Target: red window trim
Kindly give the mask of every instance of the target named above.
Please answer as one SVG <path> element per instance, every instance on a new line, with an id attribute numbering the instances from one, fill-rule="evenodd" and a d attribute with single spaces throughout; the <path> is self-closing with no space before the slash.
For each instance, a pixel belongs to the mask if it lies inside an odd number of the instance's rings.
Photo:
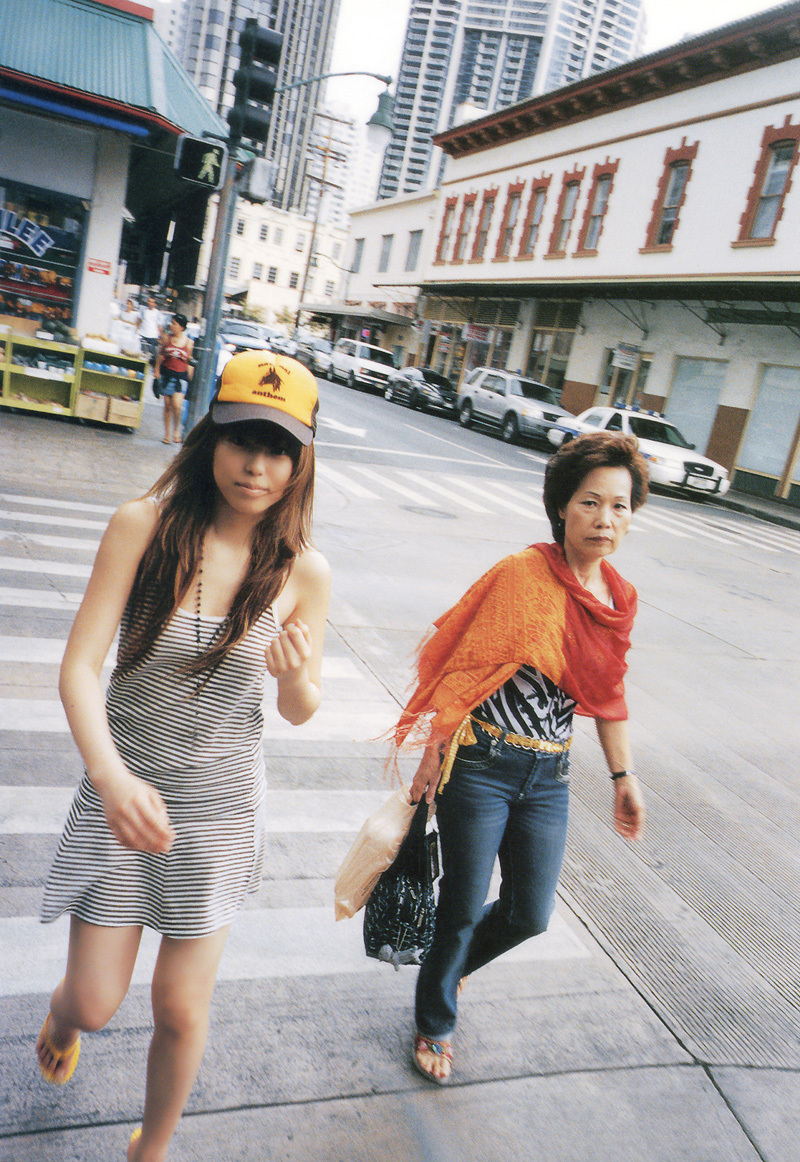
<path id="1" fill-rule="evenodd" d="M 585 168 L 576 168 L 563 174 L 560 194 L 553 225 L 545 258 L 561 258 L 566 256 L 566 246 L 569 241 L 569 234 L 571 234 L 574 215 L 570 225 L 570 230 L 564 242 L 564 250 L 555 249 L 561 225 L 563 210 L 569 187 L 573 185 L 578 185 L 578 192 L 576 196 L 576 211 L 577 209 L 577 199 L 580 195 L 580 186 L 586 171 Z"/>
<path id="2" fill-rule="evenodd" d="M 452 264 L 462 264 L 466 258 L 458 256 L 460 241 L 463 236 L 463 228 L 468 209 L 475 206 L 477 199 L 477 193 L 473 193 L 465 196 L 457 229 L 455 234 Z M 473 223 L 470 221 L 470 229 Z"/>
<path id="3" fill-rule="evenodd" d="M 478 255 L 478 247 L 480 240 L 480 227 L 482 222 L 485 209 L 490 202 L 491 206 L 487 223 L 486 238 L 487 243 L 499 187 L 495 187 L 484 191 L 479 214 L 470 262 L 476 263 L 484 261 L 486 250 L 486 243 L 482 253 Z"/>
<path id="4" fill-rule="evenodd" d="M 590 187 L 585 208 L 577 245 L 574 256 L 595 256 L 598 252 L 598 246 L 587 249 L 585 243 L 590 224 L 591 212 L 599 180 L 604 177 L 611 177 L 605 208 L 602 217 L 597 242 L 601 237 L 605 222 L 605 218 L 613 191 L 614 179 L 620 163 L 620 159 L 612 161 L 608 159 L 603 163 L 599 163 L 595 165 L 592 176 L 592 183 Z"/>
<path id="5" fill-rule="evenodd" d="M 550 184 L 552 180 L 552 175 L 547 175 L 533 181 L 525 219 L 520 238 L 520 247 L 516 260 L 528 260 L 532 258 L 535 250 L 536 241 L 530 250 L 523 250 L 523 244 L 528 235 L 537 199 L 538 193 L 545 192 L 545 205 Z"/>
<path id="6" fill-rule="evenodd" d="M 440 233 L 437 245 L 436 255 L 434 259 L 434 264 L 443 264 L 446 260 L 443 254 L 443 250 L 449 240 L 450 235 L 445 233 L 445 228 L 455 219 L 455 208 L 458 201 L 458 196 L 446 199 L 445 204 Z"/>
<path id="7" fill-rule="evenodd" d="M 508 251 L 505 255 L 500 252 L 503 244 L 508 224 L 511 206 L 511 199 L 515 194 L 519 194 L 519 208 L 522 204 L 522 193 L 525 186 L 525 181 L 508 184 L 506 200 L 495 252 L 495 261 L 505 262 L 511 260 L 511 254 L 513 238 L 509 241 Z M 517 219 L 514 229 L 519 225 L 519 209 Z"/>
<path id="8" fill-rule="evenodd" d="M 753 182 L 748 192 L 744 211 L 740 219 L 739 235 L 732 246 L 761 246 L 774 244 L 776 229 L 783 215 L 785 200 L 792 184 L 792 174 L 800 153 L 800 125 L 791 125 L 791 114 L 788 114 L 782 127 L 769 126 L 765 128 L 761 143 L 761 151 L 755 166 Z M 780 142 L 795 141 L 795 150 L 771 234 L 768 238 L 754 239 L 750 237 L 769 164 L 771 148 Z"/>
<path id="9" fill-rule="evenodd" d="M 655 241 L 659 231 L 664 204 L 668 189 L 673 165 L 679 162 L 687 162 L 689 167 L 682 194 L 678 204 L 672 236 L 673 238 L 679 226 L 681 210 L 685 201 L 689 182 L 692 176 L 693 162 L 697 155 L 699 144 L 699 140 L 689 147 L 684 136 L 678 148 L 666 150 L 662 171 L 652 208 L 651 216 L 647 228 L 645 245 L 640 248 L 640 253 L 659 252 L 669 252 L 674 248 L 672 243 L 660 244 Z"/>

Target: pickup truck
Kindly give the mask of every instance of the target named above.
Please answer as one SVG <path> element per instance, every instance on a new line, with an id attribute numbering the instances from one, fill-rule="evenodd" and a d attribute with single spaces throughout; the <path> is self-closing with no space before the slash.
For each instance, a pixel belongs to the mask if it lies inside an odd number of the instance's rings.
<path id="1" fill-rule="evenodd" d="M 327 373 L 330 380 L 340 379 L 353 389 L 358 386 L 384 394 L 390 376 L 395 369 L 395 362 L 392 352 L 354 339 L 342 338 L 336 343 L 331 354 L 331 362 Z"/>
<path id="2" fill-rule="evenodd" d="M 558 404 L 559 393 L 556 389 L 509 371 L 490 368 L 475 368 L 459 388 L 458 403 L 459 422 L 467 428 L 475 420 L 497 425 L 504 441 L 513 442 L 523 437 L 546 442 L 548 431 L 564 417 L 571 417 L 571 413 Z"/>

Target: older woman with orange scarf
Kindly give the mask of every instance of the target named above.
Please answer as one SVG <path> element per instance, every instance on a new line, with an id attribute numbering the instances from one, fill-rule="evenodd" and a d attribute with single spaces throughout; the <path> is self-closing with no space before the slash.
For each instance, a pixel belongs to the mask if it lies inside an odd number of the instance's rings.
<path id="1" fill-rule="evenodd" d="M 612 781 L 615 829 L 626 839 L 638 839 L 644 826 L 644 804 L 632 765 L 623 682 L 637 593 L 607 561 L 627 533 L 632 514 L 647 497 L 647 468 L 634 438 L 599 433 L 582 436 L 565 446 L 548 462 L 543 497 L 555 544 L 536 544 L 501 561 L 478 581 L 452 609 L 439 618 L 420 651 L 417 686 L 395 729 L 397 746 L 410 739 L 425 742 L 425 752 L 412 784 L 413 800 L 437 801 L 443 872 L 437 906 L 435 939 L 418 976 L 413 1064 L 428 1080 L 443 1086 L 450 1078 L 459 986 L 462 979 L 522 941 L 545 930 L 553 910 L 566 839 L 568 800 L 568 760 L 574 711 L 593 717 Z M 502 878 L 499 899 L 486 904 L 495 859 L 499 855 Z"/>

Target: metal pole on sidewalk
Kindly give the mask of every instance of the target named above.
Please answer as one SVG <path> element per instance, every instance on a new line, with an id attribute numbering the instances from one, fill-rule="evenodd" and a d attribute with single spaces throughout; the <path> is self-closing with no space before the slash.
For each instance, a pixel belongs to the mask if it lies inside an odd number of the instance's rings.
<path id="1" fill-rule="evenodd" d="M 236 155 L 239 139 L 230 141 L 225 183 L 220 191 L 214 237 L 211 250 L 204 303 L 204 331 L 195 343 L 196 363 L 186 426 L 188 432 L 207 413 L 216 380 L 216 341 L 221 315 L 230 240 L 236 208 L 237 192 L 237 170 Z"/>

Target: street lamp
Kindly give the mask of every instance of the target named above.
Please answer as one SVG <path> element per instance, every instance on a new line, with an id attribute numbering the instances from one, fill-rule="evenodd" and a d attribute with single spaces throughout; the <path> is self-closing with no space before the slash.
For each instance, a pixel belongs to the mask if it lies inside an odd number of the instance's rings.
<path id="1" fill-rule="evenodd" d="M 225 181 L 220 192 L 214 236 L 210 254 L 204 306 L 204 331 L 195 344 L 197 357 L 187 418 L 187 429 L 191 429 L 207 413 L 216 379 L 216 364 L 215 341 L 220 322 L 230 239 L 235 215 L 237 194 L 237 155 L 241 134 L 232 127 L 228 140 L 229 155 Z M 325 73 L 275 88 L 275 95 L 334 77 L 353 76 L 367 76 L 381 81 L 387 88 L 379 96 L 378 107 L 368 123 L 368 137 L 386 147 L 392 133 L 393 100 L 388 90 L 393 77 L 359 70 L 339 73 Z"/>

